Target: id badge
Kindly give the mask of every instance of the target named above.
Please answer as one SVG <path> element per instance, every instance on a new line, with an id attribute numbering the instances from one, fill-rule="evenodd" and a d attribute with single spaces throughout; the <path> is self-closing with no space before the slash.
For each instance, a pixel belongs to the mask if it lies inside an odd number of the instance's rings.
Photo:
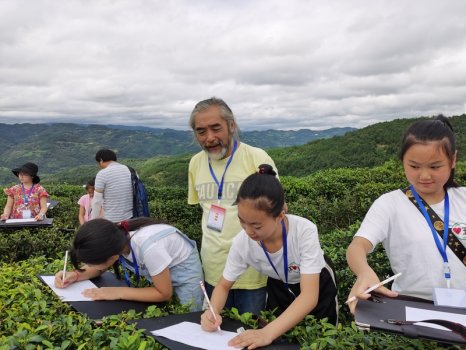
<path id="1" fill-rule="evenodd" d="M 218 232 L 222 232 L 223 225 L 225 218 L 226 209 L 218 205 L 212 204 L 208 215 L 207 223 L 207 227 Z"/>
<path id="2" fill-rule="evenodd" d="M 27 219 L 32 217 L 31 214 L 31 210 L 29 210 L 25 209 L 27 210 L 22 210 L 22 217 L 23 219 Z"/>

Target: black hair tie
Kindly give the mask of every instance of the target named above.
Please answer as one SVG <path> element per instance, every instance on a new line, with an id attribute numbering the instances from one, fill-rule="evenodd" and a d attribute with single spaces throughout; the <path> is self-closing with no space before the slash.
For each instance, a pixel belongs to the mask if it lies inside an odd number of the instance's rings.
<path id="1" fill-rule="evenodd" d="M 262 164 L 258 167 L 259 169 L 258 174 L 265 174 L 269 175 L 276 176 L 276 172 L 274 171 L 272 166 L 268 164 Z"/>

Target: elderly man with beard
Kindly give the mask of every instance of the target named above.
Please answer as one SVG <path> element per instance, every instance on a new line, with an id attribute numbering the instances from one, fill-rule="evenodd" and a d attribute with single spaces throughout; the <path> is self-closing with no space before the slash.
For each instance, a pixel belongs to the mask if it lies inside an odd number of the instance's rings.
<path id="1" fill-rule="evenodd" d="M 200 204 L 203 211 L 202 222 L 202 237 L 201 256 L 207 291 L 209 296 L 222 275 L 230 247 L 233 239 L 242 229 L 238 217 L 237 207 L 235 203 L 238 190 L 244 179 L 256 171 L 260 164 L 270 164 L 275 168 L 274 162 L 264 150 L 247 145 L 239 140 L 239 130 L 232 112 L 228 105 L 221 99 L 213 97 L 197 103 L 190 117 L 190 125 L 202 150 L 191 158 L 189 166 L 189 181 L 188 204 Z M 266 294 L 265 290 L 266 278 L 253 269 L 249 268 L 234 285 L 229 294 L 225 308 L 236 307 L 240 313 L 251 312 L 258 315 L 260 310 L 264 310 Z"/>

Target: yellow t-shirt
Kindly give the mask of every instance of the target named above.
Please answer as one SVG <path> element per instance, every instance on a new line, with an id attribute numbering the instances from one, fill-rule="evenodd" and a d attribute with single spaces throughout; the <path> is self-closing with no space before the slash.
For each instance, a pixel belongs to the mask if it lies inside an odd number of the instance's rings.
<path id="1" fill-rule="evenodd" d="M 229 250 L 233 239 L 242 229 L 239 222 L 237 207 L 234 203 L 240 186 L 246 177 L 256 172 L 260 164 L 269 164 L 276 169 L 274 162 L 264 150 L 240 143 L 226 172 L 224 180 L 222 199 L 220 205 L 226 209 L 222 232 L 218 232 L 207 227 L 207 220 L 211 204 L 217 204 L 218 187 L 210 172 L 207 153 L 202 151 L 192 157 L 189 165 L 188 204 L 200 204 L 203 210 L 202 223 L 202 237 L 201 256 L 206 282 L 214 286 L 217 284 L 223 272 Z M 250 267 L 232 287 L 238 289 L 256 289 L 266 286 L 266 277 Z M 227 162 L 229 158 L 211 162 L 215 175 L 220 183 Z"/>

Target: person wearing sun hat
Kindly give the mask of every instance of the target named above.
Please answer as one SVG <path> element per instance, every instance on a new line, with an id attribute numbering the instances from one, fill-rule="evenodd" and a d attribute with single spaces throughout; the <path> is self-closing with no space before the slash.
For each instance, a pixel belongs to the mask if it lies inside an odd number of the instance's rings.
<path id="1" fill-rule="evenodd" d="M 24 219 L 33 218 L 39 221 L 44 220 L 47 209 L 47 199 L 49 195 L 46 191 L 40 184 L 40 179 L 38 175 L 38 166 L 31 162 L 27 162 L 20 167 L 12 169 L 13 174 L 18 177 L 20 183 L 4 190 L 4 192 L 8 197 L 3 213 L 0 218 L 1 220 L 14 219 Z"/>

